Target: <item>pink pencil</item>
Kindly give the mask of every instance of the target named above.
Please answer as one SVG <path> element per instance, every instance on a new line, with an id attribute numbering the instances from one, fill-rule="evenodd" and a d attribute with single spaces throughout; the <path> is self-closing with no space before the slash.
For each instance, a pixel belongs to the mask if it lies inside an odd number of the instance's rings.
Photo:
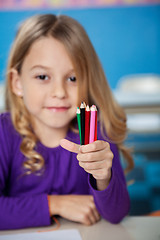
<path id="1" fill-rule="evenodd" d="M 87 106 L 85 112 L 85 144 L 89 144 L 89 138 L 90 124 L 90 109 L 88 105 Z"/>
<path id="2" fill-rule="evenodd" d="M 97 139 L 97 108 L 95 107 L 96 108 L 95 115 L 96 113 L 95 120 L 95 132 L 94 141 L 98 140 Z"/>
<path id="3" fill-rule="evenodd" d="M 90 132 L 89 143 L 90 143 L 94 142 L 95 130 L 95 126 L 96 112 L 96 106 L 94 105 L 92 105 L 90 111 Z"/>

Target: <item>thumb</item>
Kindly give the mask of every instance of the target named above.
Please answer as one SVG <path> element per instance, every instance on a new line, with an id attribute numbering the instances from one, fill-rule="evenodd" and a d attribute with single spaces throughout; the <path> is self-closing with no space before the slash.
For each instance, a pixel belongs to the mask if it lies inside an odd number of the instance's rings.
<path id="1" fill-rule="evenodd" d="M 79 153 L 80 149 L 80 145 L 77 144 L 70 141 L 66 139 L 61 139 L 60 142 L 61 147 L 62 147 L 67 150 L 75 153 Z"/>

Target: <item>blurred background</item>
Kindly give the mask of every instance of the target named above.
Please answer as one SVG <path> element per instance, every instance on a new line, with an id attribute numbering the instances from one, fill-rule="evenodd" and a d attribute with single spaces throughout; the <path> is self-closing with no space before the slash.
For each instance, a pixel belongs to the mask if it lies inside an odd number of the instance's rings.
<path id="1" fill-rule="evenodd" d="M 160 0 L 83 0 L 79 1 L 75 0 L 0 0 L 0 111 L 4 110 L 4 91 L 5 73 L 8 54 L 17 29 L 21 21 L 32 15 L 40 13 L 45 13 L 66 14 L 78 20 L 85 28 L 94 46 L 101 61 L 109 83 L 114 95 L 117 100 L 124 108 L 127 114 L 127 121 L 129 132 L 126 140 L 126 144 L 134 149 L 133 155 L 135 164 L 134 169 L 127 175 L 128 187 L 131 200 L 131 208 L 130 215 L 145 215 L 156 210 L 160 210 Z"/>

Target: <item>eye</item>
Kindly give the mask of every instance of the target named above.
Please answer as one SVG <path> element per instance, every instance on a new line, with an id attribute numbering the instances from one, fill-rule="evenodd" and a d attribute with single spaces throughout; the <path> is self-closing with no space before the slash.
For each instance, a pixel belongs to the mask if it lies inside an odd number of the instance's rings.
<path id="1" fill-rule="evenodd" d="M 71 82 L 76 82 L 76 77 L 74 76 L 70 76 L 67 80 Z"/>
<path id="2" fill-rule="evenodd" d="M 48 80 L 49 78 L 47 75 L 43 74 L 37 76 L 35 77 L 41 80 Z"/>

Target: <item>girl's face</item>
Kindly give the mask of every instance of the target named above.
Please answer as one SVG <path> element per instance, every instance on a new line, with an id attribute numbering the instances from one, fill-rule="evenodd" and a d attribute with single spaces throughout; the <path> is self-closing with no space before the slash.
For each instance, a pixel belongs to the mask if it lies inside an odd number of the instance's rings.
<path id="1" fill-rule="evenodd" d="M 16 78 L 14 76 L 13 87 L 13 92 L 22 97 L 25 105 L 27 109 L 31 115 L 35 126 L 39 129 L 43 129 L 44 127 L 48 129 L 59 129 L 67 128 L 71 120 L 76 117 L 77 93 L 78 88 L 75 74 L 72 63 L 62 43 L 55 39 L 51 37 L 43 37 L 35 42 L 31 47 L 31 48 L 23 63 L 20 75 L 18 73 Z"/>

